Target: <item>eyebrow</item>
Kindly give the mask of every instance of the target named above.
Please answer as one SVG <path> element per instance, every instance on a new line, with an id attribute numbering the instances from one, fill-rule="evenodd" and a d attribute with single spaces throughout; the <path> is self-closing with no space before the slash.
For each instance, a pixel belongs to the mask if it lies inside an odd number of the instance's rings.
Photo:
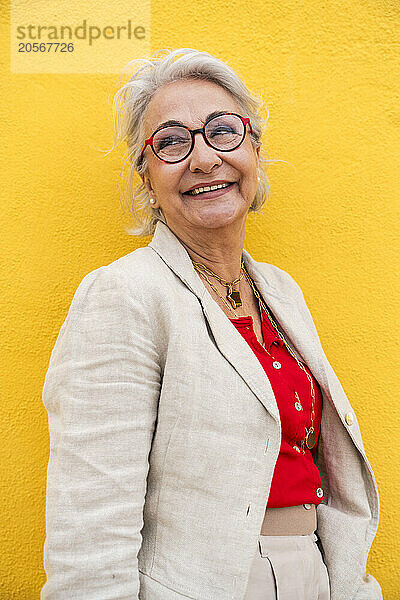
<path id="1" fill-rule="evenodd" d="M 168 120 L 158 125 L 156 129 L 157 130 L 162 127 L 167 126 L 181 126 L 181 125 L 185 126 L 185 125 L 182 121 L 176 120 Z M 226 113 L 228 111 L 223 111 L 219 110 L 221 111 L 215 111 L 209 114 L 206 118 L 204 122 L 205 122 L 215 117 L 220 116 Z"/>

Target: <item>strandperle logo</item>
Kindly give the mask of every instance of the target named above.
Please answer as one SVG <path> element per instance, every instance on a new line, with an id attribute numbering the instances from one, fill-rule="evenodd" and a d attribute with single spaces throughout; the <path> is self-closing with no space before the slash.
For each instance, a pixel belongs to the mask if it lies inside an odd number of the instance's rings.
<path id="1" fill-rule="evenodd" d="M 134 25 L 129 18 L 125 25 L 105 25 L 100 27 L 94 24 L 89 24 L 85 18 L 79 26 L 63 25 L 42 25 L 38 24 L 20 25 L 16 27 L 16 37 L 18 40 L 31 41 L 52 41 L 57 42 L 64 41 L 85 40 L 91 46 L 95 41 L 100 39 L 109 40 L 119 40 L 123 39 L 128 40 L 134 39 L 142 41 L 145 37 L 145 28 L 141 25 Z"/>
<path id="2" fill-rule="evenodd" d="M 95 0 L 52 0 L 11 0 L 10 9 L 10 73 L 36 73 L 115 74 L 121 76 L 121 72 L 126 65 L 132 61 L 148 55 L 151 51 L 151 0 L 119 0 L 115 3 L 103 2 Z"/>

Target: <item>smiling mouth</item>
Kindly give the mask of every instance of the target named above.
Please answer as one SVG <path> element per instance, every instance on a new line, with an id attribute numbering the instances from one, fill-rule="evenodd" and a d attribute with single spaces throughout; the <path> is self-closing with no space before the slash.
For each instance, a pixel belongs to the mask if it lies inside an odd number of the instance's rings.
<path id="1" fill-rule="evenodd" d="M 202 191 L 194 191 L 192 190 L 188 192 L 183 193 L 184 196 L 197 197 L 199 196 L 210 197 L 218 196 L 224 193 L 234 186 L 236 182 L 232 182 L 228 184 L 214 186 L 209 186 L 199 187 L 198 190 L 204 190 Z"/>

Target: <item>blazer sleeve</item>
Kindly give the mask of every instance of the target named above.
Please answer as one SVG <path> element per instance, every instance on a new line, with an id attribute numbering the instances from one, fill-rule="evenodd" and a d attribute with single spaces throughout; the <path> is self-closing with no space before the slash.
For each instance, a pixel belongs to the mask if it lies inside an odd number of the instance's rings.
<path id="1" fill-rule="evenodd" d="M 123 276 L 105 266 L 95 270 L 84 277 L 76 291 L 52 352 L 43 387 L 43 402 L 48 413 L 50 452 L 47 473 L 46 518 L 46 537 L 44 545 L 44 564 L 47 580 L 41 592 L 41 600 L 133 600 L 139 598 L 138 553 L 142 540 L 143 513 L 152 440 L 157 414 L 160 385 L 160 368 L 150 319 L 140 292 L 140 285 L 132 289 Z"/>
<path id="2" fill-rule="evenodd" d="M 382 589 L 380 585 L 376 579 L 370 574 L 366 573 L 363 578 L 361 583 L 355 595 L 351 600 L 383 600 L 383 596 Z"/>

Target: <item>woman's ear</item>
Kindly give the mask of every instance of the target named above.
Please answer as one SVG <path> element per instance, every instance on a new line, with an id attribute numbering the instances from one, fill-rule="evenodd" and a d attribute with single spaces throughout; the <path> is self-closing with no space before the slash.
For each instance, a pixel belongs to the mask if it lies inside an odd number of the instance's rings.
<path id="1" fill-rule="evenodd" d="M 150 180 L 145 178 L 146 177 L 141 175 L 142 180 L 150 196 L 154 196 L 154 191 L 152 188 Z"/>
<path id="2" fill-rule="evenodd" d="M 143 178 L 144 185 L 146 186 L 148 193 L 150 197 L 150 203 L 153 209 L 154 208 L 158 208 L 157 203 L 155 196 L 155 194 L 153 188 L 152 188 L 150 180 Z"/>

